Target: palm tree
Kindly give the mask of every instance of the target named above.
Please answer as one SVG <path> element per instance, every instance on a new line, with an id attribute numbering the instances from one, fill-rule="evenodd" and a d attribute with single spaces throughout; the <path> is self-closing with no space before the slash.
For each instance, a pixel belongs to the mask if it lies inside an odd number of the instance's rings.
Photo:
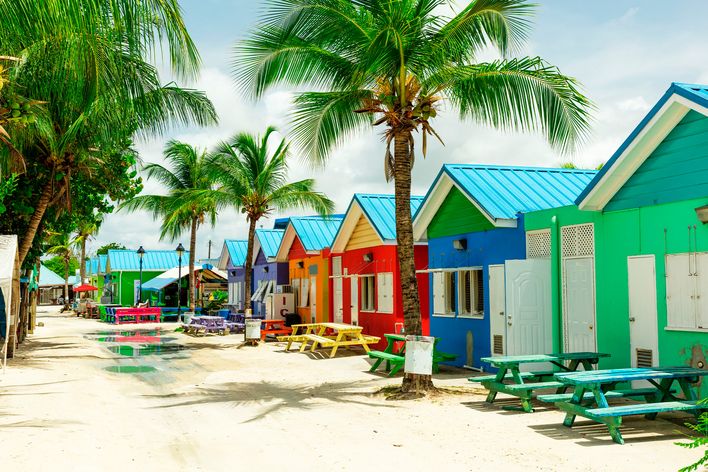
<path id="1" fill-rule="evenodd" d="M 235 80 L 250 96 L 259 97 L 271 87 L 286 85 L 317 90 L 297 93 L 294 102 L 294 138 L 312 162 L 322 164 L 327 160 L 329 151 L 358 130 L 383 124 L 385 141 L 384 164 L 385 178 L 395 180 L 397 247 L 401 278 L 406 333 L 421 334 L 421 322 L 414 262 L 412 224 L 409 204 L 415 145 L 414 133 L 419 133 L 424 157 L 430 136 L 441 139 L 431 124 L 445 104 L 445 109 L 457 111 L 461 117 L 504 129 L 543 132 L 551 145 L 563 151 L 572 150 L 587 133 L 591 103 L 579 91 L 577 82 L 539 57 L 508 58 L 510 53 L 519 49 L 527 37 L 533 6 L 525 0 L 473 0 L 457 14 L 453 14 L 450 0 L 269 0 L 263 19 L 247 40 L 238 45 L 233 65 Z M 433 387 L 430 379 L 406 375 L 403 382 L 403 390 Z M 503 59 L 487 62 L 477 62 L 480 52 L 495 47 Z"/>
<path id="2" fill-rule="evenodd" d="M 21 60 L 4 62 L 11 69 L 4 90 L 11 86 L 43 107 L 35 112 L 36 124 L 10 121 L 2 125 L 21 155 L 40 169 L 35 179 L 42 182 L 32 216 L 20 242 L 20 259 L 24 260 L 33 244 L 38 229 L 48 208 L 63 205 L 68 198 L 72 176 L 88 168 L 87 161 L 100 159 L 102 148 L 136 134 L 156 134 L 175 124 L 212 124 L 217 120 L 213 107 L 204 94 L 175 86 L 161 84 L 156 68 L 147 62 L 164 49 L 169 57 L 169 63 L 178 78 L 195 78 L 200 62 L 198 52 L 187 32 L 176 0 L 155 0 L 147 2 L 135 0 L 51 0 L 47 3 L 28 0 L 0 0 L 0 55 Z M 0 94 L 0 109 L 4 106 Z"/>
<path id="3" fill-rule="evenodd" d="M 76 246 L 78 246 L 80 253 L 80 258 L 79 265 L 81 284 L 84 283 L 86 276 L 86 244 L 98 231 L 102 222 L 99 217 L 92 215 L 92 217 L 81 220 L 78 224 L 75 237 L 73 241 Z"/>
<path id="4" fill-rule="evenodd" d="M 168 142 L 163 153 L 165 159 L 170 165 L 170 169 L 154 162 L 143 167 L 148 179 L 156 179 L 168 189 L 168 195 L 140 195 L 124 203 L 120 208 L 130 211 L 143 210 L 151 211 L 155 218 L 162 218 L 160 239 L 168 237 L 173 241 L 186 231 L 190 231 L 189 280 L 189 309 L 194 312 L 196 296 L 194 292 L 196 286 L 194 273 L 197 233 L 199 226 L 208 220 L 213 226 L 216 221 L 216 202 L 210 195 L 213 188 L 212 175 L 209 171 L 206 151 L 196 149 L 188 144 L 172 140 Z"/>
<path id="5" fill-rule="evenodd" d="M 245 264 L 245 286 L 250 288 L 255 231 L 258 221 L 274 212 L 282 212 L 295 209 L 311 209 L 322 215 L 330 214 L 334 208 L 334 203 L 323 194 L 315 191 L 315 179 L 308 179 L 287 183 L 289 147 L 284 138 L 271 153 L 268 149 L 269 139 L 276 129 L 269 126 L 261 137 L 246 133 L 239 133 L 229 141 L 221 143 L 211 157 L 211 168 L 219 187 L 214 194 L 215 199 L 220 206 L 232 206 L 244 213 L 249 226 L 247 249 Z M 251 300 L 250 290 L 246 290 L 245 306 L 249 308 Z"/>
<path id="6" fill-rule="evenodd" d="M 60 233 L 62 234 L 52 233 L 50 237 L 46 251 L 47 254 L 52 254 L 60 257 L 64 266 L 64 298 L 65 308 L 69 307 L 69 298 L 68 283 L 70 262 L 73 255 L 73 249 L 75 241 L 71 239 L 68 233 Z"/>

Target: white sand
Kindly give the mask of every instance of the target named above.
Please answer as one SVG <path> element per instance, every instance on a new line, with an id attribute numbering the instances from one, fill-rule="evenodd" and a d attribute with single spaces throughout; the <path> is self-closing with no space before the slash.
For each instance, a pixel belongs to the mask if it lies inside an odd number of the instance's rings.
<path id="1" fill-rule="evenodd" d="M 627 419 L 623 430 L 625 446 L 612 443 L 604 427 L 580 420 L 572 430 L 562 427 L 563 413 L 543 406 L 533 414 L 505 411 L 498 405 L 485 405 L 483 395 L 473 393 L 410 401 L 392 401 L 370 394 L 380 387 L 401 382 L 368 373 L 369 362 L 363 356 L 343 354 L 334 359 L 315 359 L 297 352 L 285 353 L 281 343 L 236 349 L 242 336 L 192 338 L 170 331 L 174 325 L 162 325 L 163 333 L 191 348 L 174 354 L 130 359 L 109 351 L 106 344 L 83 337 L 90 333 L 115 329 L 103 323 L 58 315 L 54 309 L 45 309 L 38 320 L 44 322 L 21 348 L 18 357 L 11 361 L 5 376 L 0 375 L 0 465 L 19 471 L 60 470 L 82 471 L 143 470 L 160 471 L 311 470 L 431 470 L 435 471 L 492 470 L 648 470 L 674 471 L 702 454 L 681 449 L 672 443 L 688 431 L 678 425 L 687 417 L 678 415 L 650 422 L 640 417 Z M 436 380 L 437 385 L 469 388 L 468 371 L 446 370 Z M 105 368 L 120 365 L 146 365 L 159 369 L 155 372 L 132 374 L 108 372 Z"/>

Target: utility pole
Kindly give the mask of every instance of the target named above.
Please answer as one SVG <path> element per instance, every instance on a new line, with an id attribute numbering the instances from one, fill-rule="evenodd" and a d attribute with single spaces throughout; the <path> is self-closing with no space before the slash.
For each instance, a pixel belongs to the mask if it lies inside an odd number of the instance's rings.
<path id="1" fill-rule="evenodd" d="M 212 242 L 210 239 L 208 242 L 208 259 L 211 259 L 211 252 Z"/>

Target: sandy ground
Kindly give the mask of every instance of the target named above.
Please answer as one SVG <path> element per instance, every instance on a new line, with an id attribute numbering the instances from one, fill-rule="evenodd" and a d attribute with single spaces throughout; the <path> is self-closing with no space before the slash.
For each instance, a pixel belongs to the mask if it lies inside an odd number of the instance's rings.
<path id="1" fill-rule="evenodd" d="M 502 410 L 499 405 L 485 405 L 484 395 L 469 388 L 469 371 L 447 369 L 438 376 L 436 385 L 465 388 L 465 393 L 420 400 L 393 401 L 372 392 L 401 381 L 367 373 L 368 359 L 345 352 L 334 359 L 322 359 L 298 352 L 285 353 L 280 343 L 238 348 L 242 336 L 194 338 L 172 332 L 175 325 L 161 325 L 162 344 L 178 350 L 135 357 L 122 356 L 102 333 L 117 328 L 95 321 L 59 315 L 54 308 L 40 308 L 39 319 L 43 323 L 22 347 L 0 380 L 0 464 L 21 471 L 58 470 L 85 471 L 142 470 L 160 471 L 309 470 L 431 470 L 440 471 L 497 470 L 600 471 L 621 470 L 674 471 L 703 453 L 685 451 L 672 444 L 688 431 L 680 426 L 687 417 L 678 415 L 650 422 L 641 417 L 627 419 L 624 429 L 625 446 L 612 443 L 604 427 L 580 420 L 571 431 L 561 425 L 564 416 L 555 409 L 541 406 L 533 415 Z M 139 373 L 115 372 L 128 369 L 150 371 Z"/>

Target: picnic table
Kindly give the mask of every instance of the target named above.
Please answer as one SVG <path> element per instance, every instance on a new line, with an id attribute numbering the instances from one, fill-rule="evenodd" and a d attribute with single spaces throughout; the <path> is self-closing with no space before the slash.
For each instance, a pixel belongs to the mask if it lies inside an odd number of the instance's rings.
<path id="1" fill-rule="evenodd" d="M 233 327 L 233 323 L 228 322 L 222 316 L 215 316 L 204 315 L 192 317 L 189 323 L 182 325 L 185 334 L 194 335 L 198 335 L 215 334 L 224 335 L 229 333 Z"/>
<path id="2" fill-rule="evenodd" d="M 555 388 L 558 394 L 564 393 L 568 386 L 557 380 L 544 380 L 553 377 L 557 370 L 522 372 L 520 367 L 525 364 L 549 363 L 564 372 L 574 372 L 581 366 L 587 371 L 591 371 L 601 358 L 609 357 L 609 354 L 590 352 L 575 352 L 571 353 L 541 354 L 514 356 L 484 357 L 482 361 L 490 364 L 498 369 L 497 373 L 492 375 L 472 377 L 467 380 L 474 382 L 479 382 L 490 391 L 485 400 L 489 403 L 493 403 L 498 393 L 504 393 L 520 398 L 521 402 L 521 409 L 526 412 L 534 412 L 530 400 L 535 396 L 534 391 L 538 390 Z M 527 384 L 525 380 L 531 381 Z"/>
<path id="3" fill-rule="evenodd" d="M 266 320 L 265 319 L 260 322 L 262 323 L 261 330 L 261 341 L 265 341 L 267 335 L 271 334 L 276 336 L 281 335 L 286 335 L 292 333 L 292 328 L 285 326 L 285 320 L 274 320 L 276 319 Z"/>
<path id="4" fill-rule="evenodd" d="M 385 363 L 385 371 L 389 372 L 388 376 L 392 377 L 404 366 L 405 360 L 405 347 L 406 335 L 402 334 L 383 334 L 387 341 L 387 345 L 384 351 L 368 351 L 369 358 L 377 359 L 369 370 L 371 372 L 375 372 L 384 361 Z M 440 339 L 436 337 L 434 342 L 433 359 L 433 372 L 439 372 L 439 364 L 443 362 L 455 360 L 457 355 L 445 353 L 437 350 L 437 345 Z"/>
<path id="5" fill-rule="evenodd" d="M 292 334 L 285 336 L 278 336 L 277 339 L 282 342 L 287 342 L 286 351 L 290 350 L 292 343 L 297 342 L 301 343 L 300 352 L 304 351 L 310 342 L 313 342 L 310 351 L 313 352 L 319 347 L 328 348 L 332 348 L 329 357 L 334 357 L 339 347 L 350 348 L 348 346 L 361 345 L 367 353 L 370 351 L 368 344 L 376 344 L 380 339 L 379 337 L 365 335 L 362 333 L 363 327 L 339 323 L 332 323 L 326 322 L 323 323 L 295 324 L 291 326 L 292 330 Z M 327 335 L 328 330 L 335 334 Z"/>
<path id="6" fill-rule="evenodd" d="M 568 427 L 572 427 L 576 416 L 581 416 L 606 425 L 614 442 L 625 444 L 619 429 L 624 416 L 644 414 L 647 419 L 653 420 L 659 412 L 688 411 L 696 415 L 702 410 L 708 409 L 708 405 L 699 402 L 694 387 L 701 377 L 708 375 L 708 371 L 685 366 L 675 367 L 630 368 L 576 372 L 555 373 L 555 379 L 566 387 L 573 389 L 573 393 L 557 398 L 553 395 L 539 396 L 539 400 L 554 402 L 557 407 L 567 413 L 563 424 Z M 647 402 L 614 406 L 608 405 L 608 398 L 643 396 Z M 646 380 L 655 387 L 638 389 L 615 390 L 618 383 Z M 677 397 L 673 388 L 676 384 L 685 398 Z"/>
<path id="7" fill-rule="evenodd" d="M 110 323 L 120 324 L 125 323 L 141 323 L 160 322 L 161 308 L 151 307 L 146 308 L 106 308 L 106 321 Z"/>

